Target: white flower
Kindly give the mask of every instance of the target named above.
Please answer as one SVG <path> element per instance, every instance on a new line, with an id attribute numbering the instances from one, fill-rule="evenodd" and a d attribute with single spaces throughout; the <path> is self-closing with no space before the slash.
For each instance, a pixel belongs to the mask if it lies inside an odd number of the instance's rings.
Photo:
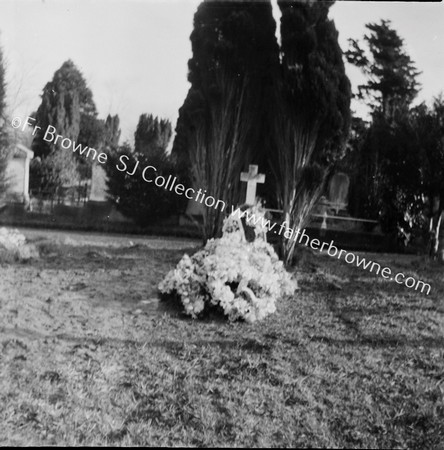
<path id="1" fill-rule="evenodd" d="M 276 301 L 280 296 L 293 294 L 297 286 L 278 258 L 271 245 L 260 238 L 251 243 L 246 242 L 239 227 L 239 222 L 230 217 L 224 223 L 224 234 L 221 239 L 210 239 L 204 248 L 192 256 L 184 255 L 175 268 L 169 272 L 159 285 L 159 290 L 164 293 L 177 293 L 180 297 L 186 313 L 196 319 L 206 306 L 213 306 L 219 305 L 230 320 L 244 319 L 249 322 L 260 320 L 276 311 Z M 258 209 L 257 214 L 263 213 Z M 262 231 L 257 228 L 256 233 Z"/>

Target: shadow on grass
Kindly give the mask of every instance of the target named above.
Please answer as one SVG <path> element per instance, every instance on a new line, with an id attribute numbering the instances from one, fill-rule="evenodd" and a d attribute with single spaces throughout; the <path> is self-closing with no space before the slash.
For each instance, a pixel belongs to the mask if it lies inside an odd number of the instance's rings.
<path id="1" fill-rule="evenodd" d="M 363 346 L 367 346 L 380 348 L 403 347 L 407 347 L 416 348 L 420 347 L 431 348 L 437 348 L 439 349 L 444 348 L 444 338 L 442 337 L 432 338 L 424 337 L 420 339 L 411 339 L 390 335 L 378 335 L 376 336 L 361 336 L 351 339 L 332 338 L 327 336 L 313 336 L 310 340 L 324 343 L 335 346 L 340 347 L 345 345 L 349 345 L 353 347 Z"/>
<path id="2" fill-rule="evenodd" d="M 209 347 L 218 349 L 219 350 L 230 350 L 234 349 L 259 354 L 269 353 L 272 349 L 271 345 L 262 343 L 254 339 L 245 339 L 242 343 L 237 340 L 229 339 L 225 340 L 221 339 L 211 340 L 196 340 L 187 342 L 186 345 L 182 342 L 176 341 L 156 341 L 152 343 L 152 346 L 165 348 L 168 352 L 174 356 L 176 356 L 185 349 L 186 346 L 195 346 L 199 348 Z"/>
<path id="3" fill-rule="evenodd" d="M 160 348 L 164 349 L 173 356 L 178 356 L 185 350 L 195 347 L 200 350 L 206 347 L 211 348 L 216 348 L 219 350 L 233 350 L 252 352 L 258 354 L 270 353 L 273 346 L 266 343 L 262 343 L 255 339 L 245 339 L 241 342 L 234 339 L 211 339 L 209 340 L 199 339 L 187 341 L 171 340 L 162 340 L 162 339 L 150 341 L 130 339 L 105 337 L 97 336 L 93 337 L 75 336 L 68 334 L 55 334 L 57 335 L 37 336 L 33 338 L 50 338 L 71 343 L 76 347 L 88 346 L 92 345 L 96 346 L 111 345 L 117 344 L 137 348 L 144 346 L 144 348 Z M 25 330 L 23 330 L 22 337 L 26 335 Z"/>
<path id="4" fill-rule="evenodd" d="M 81 246 L 64 244 L 45 240 L 40 242 L 35 242 L 40 254 L 38 262 L 41 267 L 48 269 L 66 267 L 70 270 L 75 270 L 88 268 L 92 270 L 99 267 L 105 267 L 108 269 L 120 269 L 139 265 L 148 267 L 151 261 L 154 261 L 166 264 L 171 268 L 180 260 L 184 253 L 191 255 L 194 254 L 200 247 L 191 247 L 183 249 L 174 249 L 166 247 L 162 248 L 150 248 L 144 245 L 136 245 L 129 247 L 109 247 L 90 245 L 85 245 Z M 19 265 L 24 264 L 12 258 L 2 261 L 0 254 L 0 263 L 4 262 L 10 265 Z"/>

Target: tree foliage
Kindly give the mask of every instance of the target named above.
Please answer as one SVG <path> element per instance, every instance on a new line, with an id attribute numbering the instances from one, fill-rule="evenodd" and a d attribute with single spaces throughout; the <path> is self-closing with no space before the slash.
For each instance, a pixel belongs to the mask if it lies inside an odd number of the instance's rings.
<path id="1" fill-rule="evenodd" d="M 172 129 L 171 122 L 168 120 L 159 118 L 152 115 L 143 114 L 140 116 L 135 135 L 135 152 L 139 154 L 143 154 L 147 156 L 153 156 L 165 152 L 172 136 Z"/>
<path id="2" fill-rule="evenodd" d="M 78 159 L 73 152 L 62 148 L 59 143 L 55 145 L 44 140 L 44 134 L 49 124 L 55 128 L 57 133 L 77 143 L 85 143 L 92 146 L 99 141 L 102 127 L 97 120 L 97 113 L 91 90 L 89 89 L 83 76 L 71 60 L 67 60 L 55 73 L 52 80 L 46 84 L 43 90 L 41 103 L 36 114 L 37 123 L 41 128 L 36 134 L 32 146 L 36 158 L 31 175 L 34 179 L 32 184 L 48 189 L 54 189 L 65 184 L 75 184 L 78 180 L 80 175 L 78 169 Z"/>
<path id="3" fill-rule="evenodd" d="M 403 40 L 393 28 L 390 21 L 382 19 L 380 23 L 370 23 L 365 26 L 369 32 L 364 36 L 365 48 L 362 47 L 362 43 L 356 40 L 350 39 L 350 48 L 346 53 L 347 60 L 362 70 L 367 79 L 366 83 L 358 87 L 358 98 L 367 100 L 374 113 L 380 113 L 386 119 L 391 119 L 399 112 L 405 111 L 412 102 L 418 93 L 419 85 L 417 78 L 419 74 L 414 63 L 406 52 Z"/>
<path id="4" fill-rule="evenodd" d="M 357 126 L 351 142 L 351 151 L 344 160 L 352 177 L 351 207 L 351 213 L 380 220 L 383 231 L 397 237 L 400 247 L 408 244 L 420 230 L 430 232 L 430 226 L 434 228 L 444 206 L 444 102 L 441 95 L 434 100 L 432 107 L 428 107 L 423 103 L 410 109 L 403 114 L 399 114 L 389 122 L 380 115 L 374 117 L 372 123 Z M 374 155 L 378 155 L 377 162 Z"/>
<path id="5" fill-rule="evenodd" d="M 277 193 L 277 198 L 270 198 L 282 207 L 289 225 L 302 226 L 319 194 L 327 168 L 342 150 L 349 126 L 350 83 L 345 75 L 342 53 L 337 41 L 337 30 L 327 16 L 331 2 L 278 1 L 282 12 L 281 27 L 282 46 L 280 50 L 275 35 L 276 28 L 270 2 L 237 2 L 208 0 L 201 3 L 195 15 L 193 32 L 191 38 L 193 57 L 189 63 L 189 79 L 191 86 L 186 100 L 180 111 L 173 151 L 174 156 L 184 167 L 188 167 L 193 182 L 228 204 L 236 204 L 240 198 L 239 173 L 251 163 L 257 163 L 266 174 L 268 191 Z M 204 238 L 215 236 L 219 232 L 222 214 L 210 209 L 204 209 Z M 285 258 L 290 261 L 293 247 L 284 246 Z"/>
<path id="6" fill-rule="evenodd" d="M 160 219 L 168 217 L 177 212 L 183 199 L 174 193 L 159 187 L 155 186 L 153 182 L 149 183 L 142 178 L 142 169 L 148 166 L 152 166 L 156 168 L 155 176 L 163 176 L 167 178 L 176 174 L 175 166 L 166 151 L 171 133 L 171 126 L 170 121 L 144 114 L 140 118 L 135 135 L 135 150 L 127 142 L 119 147 L 111 143 L 115 141 L 116 132 L 110 140 L 110 144 L 107 148 L 108 156 L 108 162 L 105 169 L 108 176 L 107 183 L 109 199 L 114 203 L 119 211 L 142 226 L 154 224 Z M 116 121 L 107 118 L 106 128 L 111 131 L 116 129 Z M 123 171 L 116 167 L 123 168 L 121 157 L 127 166 L 127 170 Z M 138 163 L 137 170 L 133 172 Z"/>
<path id="7" fill-rule="evenodd" d="M 358 130 L 349 161 L 354 161 L 355 171 L 361 171 L 362 190 L 353 193 L 359 214 L 379 219 L 385 232 L 393 234 L 401 245 L 408 245 L 418 230 L 424 230 L 431 238 L 429 244 L 430 253 L 436 255 L 439 250 L 439 233 L 444 203 L 444 102 L 441 96 L 435 99 L 431 108 L 423 104 L 412 106 L 420 86 L 417 80 L 419 73 L 405 48 L 404 41 L 392 27 L 390 21 L 382 20 L 379 24 L 371 23 L 366 25 L 369 32 L 364 38 L 365 48 L 358 41 L 350 40 L 350 48 L 346 54 L 349 62 L 360 68 L 367 77 L 367 82 L 359 87 L 358 97 L 371 102 L 372 120 L 370 124 Z"/>
<path id="8" fill-rule="evenodd" d="M 390 21 L 382 19 L 380 23 L 370 23 L 366 25 L 368 32 L 363 39 L 364 43 L 350 39 L 350 47 L 346 54 L 348 61 L 361 69 L 366 77 L 366 82 L 358 87 L 357 97 L 369 104 L 372 111 L 372 119 L 369 125 L 361 129 L 359 135 L 355 140 L 354 161 L 363 173 L 360 192 L 354 192 L 358 215 L 380 220 L 385 231 L 394 234 L 408 242 L 411 228 L 420 223 L 420 207 L 418 201 L 421 189 L 419 184 L 419 179 L 421 163 L 419 159 L 421 145 L 416 138 L 418 128 L 417 115 L 419 110 L 412 109 L 412 103 L 416 96 L 420 86 L 417 80 L 419 73 L 407 52 L 403 40 L 392 26 Z"/>
<path id="9" fill-rule="evenodd" d="M 191 86 L 184 104 L 180 110 L 173 150 L 173 155 L 180 166 L 187 168 L 182 173 L 183 178 L 197 188 L 206 189 L 209 194 L 230 204 L 236 204 L 239 200 L 239 174 L 252 162 L 260 162 L 266 150 L 267 118 L 267 106 L 271 99 L 273 72 L 277 68 L 278 56 L 274 22 L 269 1 L 240 1 L 236 2 L 206 0 L 200 4 L 194 18 L 194 27 L 191 37 L 193 56 L 189 63 L 189 79 Z M 203 231 L 204 239 L 217 235 L 220 230 L 223 216 L 221 211 L 205 208 L 203 214 Z"/>
<path id="10" fill-rule="evenodd" d="M 438 219 L 444 209 L 444 102 L 442 96 L 435 98 L 431 109 L 424 104 L 411 109 L 410 113 L 397 121 L 396 126 L 392 128 L 391 137 L 384 160 L 383 173 L 384 179 L 381 204 L 382 218 L 386 223 L 386 228 L 397 232 L 408 243 L 413 232 L 418 229 L 425 228 L 432 232 L 439 234 L 439 229 L 434 228 L 438 225 Z"/>
<path id="11" fill-rule="evenodd" d="M 120 120 L 118 115 L 112 116 L 108 115 L 105 121 L 104 126 L 103 145 L 104 149 L 113 149 L 118 147 L 119 141 L 121 135 L 120 124 Z"/>
<path id="12" fill-rule="evenodd" d="M 350 102 L 351 94 L 350 83 L 346 75 L 341 50 L 338 43 L 338 34 L 334 24 L 328 17 L 328 12 L 332 2 L 278 1 L 282 13 L 281 20 L 281 75 L 276 93 L 274 123 L 275 150 L 269 159 L 277 181 L 277 195 L 287 226 L 293 229 L 302 229 L 314 205 L 321 193 L 330 165 L 343 153 L 350 126 Z M 286 263 L 291 263 L 296 241 L 283 239 L 283 256 Z"/>

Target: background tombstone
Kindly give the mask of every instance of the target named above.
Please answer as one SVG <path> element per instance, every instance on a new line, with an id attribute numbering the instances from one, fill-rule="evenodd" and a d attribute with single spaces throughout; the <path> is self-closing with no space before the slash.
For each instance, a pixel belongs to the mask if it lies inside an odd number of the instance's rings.
<path id="1" fill-rule="evenodd" d="M 337 216 L 340 210 L 346 210 L 348 205 L 348 195 L 350 183 L 350 180 L 348 175 L 342 172 L 336 172 L 330 180 L 328 188 L 328 199 L 331 207 L 336 211 Z"/>

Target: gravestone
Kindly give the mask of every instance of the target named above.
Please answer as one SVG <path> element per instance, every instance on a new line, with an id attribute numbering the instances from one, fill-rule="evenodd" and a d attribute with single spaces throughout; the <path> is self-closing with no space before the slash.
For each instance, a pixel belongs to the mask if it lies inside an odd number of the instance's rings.
<path id="1" fill-rule="evenodd" d="M 346 210 L 348 205 L 348 195 L 350 183 L 349 177 L 346 173 L 338 172 L 334 174 L 329 183 L 328 190 L 328 201 L 331 207 L 336 211 L 337 216 L 340 210 Z"/>

